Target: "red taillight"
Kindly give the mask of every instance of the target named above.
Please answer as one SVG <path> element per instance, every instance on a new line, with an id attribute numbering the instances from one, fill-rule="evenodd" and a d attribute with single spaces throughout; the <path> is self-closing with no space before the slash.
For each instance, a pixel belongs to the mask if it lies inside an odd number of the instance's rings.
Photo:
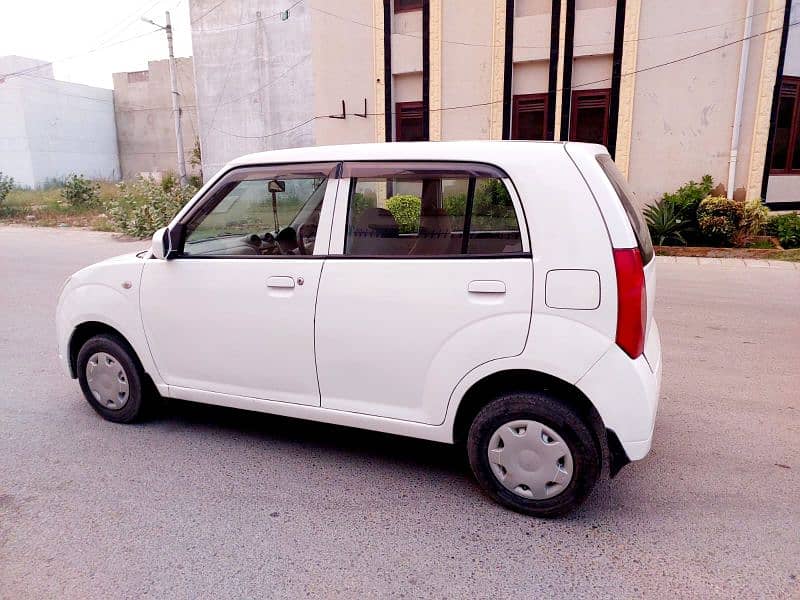
<path id="1" fill-rule="evenodd" d="M 613 249 L 617 282 L 618 308 L 616 338 L 616 344 L 621 348 L 632 358 L 637 358 L 643 353 L 645 331 L 647 316 L 647 301 L 643 266 L 640 252 L 637 248 Z"/>

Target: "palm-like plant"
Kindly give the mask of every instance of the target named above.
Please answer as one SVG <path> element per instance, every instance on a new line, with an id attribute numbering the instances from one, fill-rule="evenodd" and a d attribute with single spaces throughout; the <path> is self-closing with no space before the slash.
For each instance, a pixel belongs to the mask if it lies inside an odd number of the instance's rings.
<path id="1" fill-rule="evenodd" d="M 686 245 L 686 241 L 683 235 L 691 226 L 690 222 L 684 219 L 674 203 L 667 199 L 662 199 L 645 208 L 643 212 L 653 240 L 659 245 L 672 245 L 679 244 Z"/>

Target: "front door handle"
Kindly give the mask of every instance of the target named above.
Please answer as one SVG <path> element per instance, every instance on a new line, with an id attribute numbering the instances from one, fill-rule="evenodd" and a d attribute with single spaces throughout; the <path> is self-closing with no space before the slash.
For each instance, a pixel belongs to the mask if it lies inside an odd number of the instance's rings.
<path id="1" fill-rule="evenodd" d="M 468 285 L 468 292 L 472 293 L 493 294 L 506 294 L 506 286 L 503 281 L 493 280 L 473 280 Z"/>
<path id="2" fill-rule="evenodd" d="M 293 278 L 288 276 L 272 276 L 267 279 L 267 286 L 273 288 L 295 288 L 295 282 Z"/>

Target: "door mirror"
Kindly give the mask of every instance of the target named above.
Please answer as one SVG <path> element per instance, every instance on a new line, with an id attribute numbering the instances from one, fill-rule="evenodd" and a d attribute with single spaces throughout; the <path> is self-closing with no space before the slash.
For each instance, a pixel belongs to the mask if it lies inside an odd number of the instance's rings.
<path id="1" fill-rule="evenodd" d="M 151 252 L 153 257 L 162 260 L 167 258 L 170 253 L 170 242 L 169 229 L 165 227 L 155 232 L 152 238 Z"/>

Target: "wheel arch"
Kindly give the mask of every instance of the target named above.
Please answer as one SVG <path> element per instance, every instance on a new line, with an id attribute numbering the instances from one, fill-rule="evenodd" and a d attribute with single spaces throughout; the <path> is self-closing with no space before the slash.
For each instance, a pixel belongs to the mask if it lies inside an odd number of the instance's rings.
<path id="1" fill-rule="evenodd" d="M 464 445 L 471 424 L 478 412 L 502 392 L 517 391 L 547 391 L 576 409 L 578 413 L 590 428 L 600 449 L 604 466 L 609 464 L 611 476 L 615 475 L 621 467 L 628 462 L 623 452 L 620 457 L 617 449 L 621 448 L 614 432 L 606 429 L 599 413 L 589 398 L 575 386 L 553 375 L 539 371 L 522 369 L 508 369 L 492 373 L 473 383 L 461 398 L 453 422 L 453 442 L 458 445 Z"/>
<path id="2" fill-rule="evenodd" d="M 97 335 L 108 334 L 112 335 L 117 338 L 125 345 L 144 374 L 145 372 L 141 360 L 133 346 L 129 341 L 124 334 L 114 327 L 106 323 L 99 321 L 86 321 L 77 325 L 73 330 L 68 343 L 68 357 L 70 373 L 73 378 L 77 378 L 77 358 L 81 348 L 89 339 Z"/>

